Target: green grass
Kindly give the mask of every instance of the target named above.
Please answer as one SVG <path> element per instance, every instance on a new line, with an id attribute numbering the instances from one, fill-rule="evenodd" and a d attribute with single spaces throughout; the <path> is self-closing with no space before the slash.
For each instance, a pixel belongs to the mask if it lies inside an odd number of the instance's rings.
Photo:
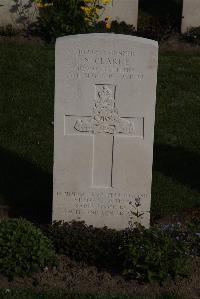
<path id="1" fill-rule="evenodd" d="M 159 63 L 156 118 L 155 135 L 152 200 L 152 212 L 154 216 L 162 216 L 178 212 L 189 207 L 199 206 L 200 202 L 200 129 L 200 79 L 199 75 L 200 69 L 200 53 L 193 53 L 169 52 L 160 54 Z"/>
<path id="2" fill-rule="evenodd" d="M 150 296 L 134 296 L 114 295 L 92 295 L 72 294 L 68 294 L 61 290 L 54 290 L 47 292 L 43 292 L 37 293 L 30 290 L 24 290 L 26 291 L 20 290 L 6 292 L 5 290 L 0 290 L 0 298 L 3 299 L 179 299 L 181 298 L 175 295 L 170 295 Z"/>
<path id="3" fill-rule="evenodd" d="M 2 203 L 10 204 L 13 215 L 20 215 L 35 221 L 48 221 L 51 215 L 52 195 L 53 136 L 54 76 L 54 46 L 48 46 L 6 42 L 0 42 L 0 101 L 1 105 L 0 114 L 0 199 Z M 189 207 L 200 206 L 200 77 L 200 53 L 169 52 L 160 54 L 159 63 L 155 135 L 152 197 L 152 218 L 173 214 Z"/>
<path id="4" fill-rule="evenodd" d="M 53 139 L 53 128 L 52 124 L 53 118 L 54 84 L 54 47 L 9 43 L 0 43 L 0 101 L 1 105 L 0 114 L 0 144 L 1 174 L 0 185 L 1 201 L 8 203 L 11 207 L 11 212 L 17 215 L 25 216 L 33 220 L 41 219 L 45 221 L 49 219 L 51 212 L 52 190 Z"/>

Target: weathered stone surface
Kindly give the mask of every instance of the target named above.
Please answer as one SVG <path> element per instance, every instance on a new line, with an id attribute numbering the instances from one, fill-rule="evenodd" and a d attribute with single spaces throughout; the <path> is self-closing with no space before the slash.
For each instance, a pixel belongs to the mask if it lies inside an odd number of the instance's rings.
<path id="1" fill-rule="evenodd" d="M 138 221 L 147 227 L 149 226 L 151 194 L 152 166 L 157 72 L 158 48 L 157 43 L 153 41 L 136 37 L 110 34 L 91 34 L 63 37 L 58 39 L 56 45 L 55 117 L 54 156 L 54 185 L 53 220 L 77 221 L 82 220 L 97 227 L 107 226 L 118 229 L 125 228 Z"/>
<path id="2" fill-rule="evenodd" d="M 107 5 L 102 17 L 102 19 L 109 16 L 110 18 L 111 16 L 111 20 L 125 21 L 127 24 L 131 24 L 136 28 L 137 28 L 138 14 L 138 0 L 112 0 L 110 4 Z"/>
<path id="3" fill-rule="evenodd" d="M 199 27 L 200 25 L 200 0 L 183 0 L 183 11 L 182 28 L 182 32 L 186 32 L 190 27 Z"/>

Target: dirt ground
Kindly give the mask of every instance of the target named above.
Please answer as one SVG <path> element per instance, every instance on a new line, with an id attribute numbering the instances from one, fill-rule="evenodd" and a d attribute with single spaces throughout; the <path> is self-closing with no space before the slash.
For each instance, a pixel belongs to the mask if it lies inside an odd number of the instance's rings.
<path id="1" fill-rule="evenodd" d="M 166 282 L 161 287 L 158 283 L 144 284 L 140 284 L 137 282 L 132 280 L 126 281 L 123 277 L 112 275 L 107 272 L 100 272 L 94 267 L 88 267 L 87 265 L 76 263 L 63 256 L 59 256 L 60 264 L 58 268 L 51 269 L 45 268 L 41 273 L 35 274 L 33 278 L 18 278 L 11 282 L 9 282 L 4 276 L 0 277 L 0 288 L 13 289 L 21 288 L 32 289 L 36 291 L 46 291 L 52 288 L 56 288 L 63 289 L 68 292 L 97 294 L 95 293 L 111 294 L 142 295 L 156 295 L 168 292 L 176 293 L 185 298 L 196 299 L 200 299 L 200 258 L 195 258 L 192 262 L 193 265 L 191 279 L 178 279 L 175 281 L 170 281 Z"/>
<path id="2" fill-rule="evenodd" d="M 168 40 L 162 41 L 159 45 L 159 50 L 168 51 L 186 51 L 184 52 L 191 51 L 195 51 L 199 52 L 200 50 L 200 46 L 196 46 L 189 43 L 185 42 L 184 41 L 180 39 L 180 35 L 179 34 L 175 34 L 171 36 L 167 39 Z"/>

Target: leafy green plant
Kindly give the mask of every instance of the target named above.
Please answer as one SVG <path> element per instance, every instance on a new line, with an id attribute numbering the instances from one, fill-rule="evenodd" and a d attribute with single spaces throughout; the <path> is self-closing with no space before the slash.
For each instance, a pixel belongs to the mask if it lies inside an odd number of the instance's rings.
<path id="1" fill-rule="evenodd" d="M 127 277 L 136 279 L 142 281 L 150 281 L 155 280 L 161 282 L 168 278 L 175 278 L 177 275 L 184 276 L 188 274 L 189 247 L 185 241 L 185 234 L 176 228 L 170 229 L 166 229 L 156 228 L 146 229 L 140 226 L 130 232 L 127 231 L 125 236 L 123 245 L 121 246 L 120 253 L 124 262 L 123 263 L 123 274 Z"/>
<path id="2" fill-rule="evenodd" d="M 95 228 L 92 226 L 88 226 L 83 222 L 75 222 L 69 223 L 55 222 L 53 225 L 48 227 L 45 232 L 52 241 L 56 249 L 57 253 L 65 255 L 76 261 L 85 263 L 109 270 L 114 270 L 122 274 L 127 278 L 132 278 L 141 281 L 150 281 L 155 280 L 161 282 L 168 278 L 174 279 L 177 275 L 184 276 L 188 274 L 189 264 L 189 257 L 191 253 L 190 239 L 187 232 L 182 231 L 182 227 L 170 225 L 156 228 L 146 229 L 140 225 L 134 228 L 122 231 L 117 231 L 106 228 Z"/>
<path id="3" fill-rule="evenodd" d="M 80 262 L 84 262 L 90 265 L 94 265 L 100 268 L 105 268 L 109 269 L 117 267 L 119 261 L 118 250 L 122 236 L 121 237 L 122 232 L 119 232 L 111 229 L 103 228 L 102 229 L 91 226 L 87 226 L 84 222 L 73 222 L 69 223 L 55 222 L 54 224 L 48 227 L 45 231 L 48 237 L 53 243 L 57 253 L 65 255 L 76 261 Z"/>
<path id="4" fill-rule="evenodd" d="M 35 31 L 48 40 L 53 40 L 57 37 L 72 34 L 83 33 L 87 32 L 88 24 L 85 20 L 84 16 L 84 12 L 81 10 L 82 2 L 81 0 L 67 0 L 69 1 L 63 0 L 45 0 L 38 4 L 39 16 L 37 22 L 30 27 L 30 31 Z"/>
<path id="5" fill-rule="evenodd" d="M 105 9 L 105 7 L 110 0 L 107 1 L 103 0 L 53 0 L 38 0 L 36 1 L 39 12 L 39 17 L 37 22 L 31 27 L 37 31 L 39 30 L 40 34 L 49 40 L 53 40 L 57 37 L 72 34 L 77 34 L 90 32 L 95 25 Z"/>
<path id="6" fill-rule="evenodd" d="M 101 21 L 97 23 L 94 28 L 92 28 L 90 29 L 96 32 L 110 32 L 118 34 L 135 35 L 136 35 L 135 27 L 133 25 L 129 25 L 124 22 L 112 21 L 109 28 L 106 27 L 106 23 L 105 21 Z"/>
<path id="7" fill-rule="evenodd" d="M 136 30 L 136 28 L 132 25 L 128 24 L 123 21 L 119 22 L 115 20 L 111 22 L 109 29 L 106 26 L 106 22 L 102 21 L 97 23 L 95 26 L 90 28 L 90 31 L 95 32 L 104 32 L 129 35 L 142 37 L 159 41 L 167 37 L 167 31 L 162 31 L 159 26 L 155 25 L 153 26 L 147 26 L 141 27 Z"/>
<path id="8" fill-rule="evenodd" d="M 24 219 L 12 219 L 10 220 L 2 220 L 0 223 L 0 273 L 7 276 L 11 279 L 16 276 L 21 276 L 30 275 L 34 272 L 39 270 L 49 265 L 56 265 L 56 259 L 54 251 L 51 242 L 43 234 L 40 229 L 36 228 L 33 224 L 28 221 Z"/>

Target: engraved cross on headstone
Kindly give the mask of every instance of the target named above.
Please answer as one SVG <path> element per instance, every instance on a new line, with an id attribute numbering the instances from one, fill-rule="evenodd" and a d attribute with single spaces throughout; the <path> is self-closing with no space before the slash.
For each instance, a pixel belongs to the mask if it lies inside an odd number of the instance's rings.
<path id="1" fill-rule="evenodd" d="M 78 119 L 71 115 L 67 115 L 67 119 L 71 118 L 70 122 L 74 122 L 73 126 L 73 130 L 76 131 L 76 135 L 80 135 L 81 132 L 86 135 L 93 136 L 93 152 L 92 175 L 92 180 L 91 185 L 95 188 L 113 188 L 113 170 L 115 138 L 120 136 L 131 137 L 143 137 L 143 118 L 120 117 L 116 105 L 115 100 L 116 86 L 107 84 L 97 84 L 95 87 L 95 102 L 92 111 L 92 116 L 82 116 Z"/>

